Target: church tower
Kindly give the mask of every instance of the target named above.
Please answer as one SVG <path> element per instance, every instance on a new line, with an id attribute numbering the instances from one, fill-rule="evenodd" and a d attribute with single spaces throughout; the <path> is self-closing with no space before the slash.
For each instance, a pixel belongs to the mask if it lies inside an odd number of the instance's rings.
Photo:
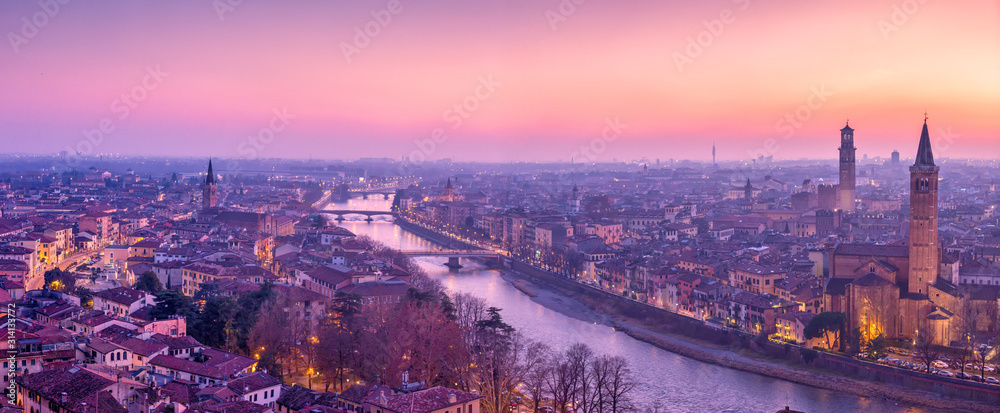
<path id="1" fill-rule="evenodd" d="M 217 184 L 216 182 L 211 159 L 210 159 L 205 183 L 203 186 L 203 209 L 208 209 L 215 208 L 218 202 L 217 195 Z"/>
<path id="2" fill-rule="evenodd" d="M 855 209 L 856 191 L 856 170 L 855 159 L 856 149 L 854 145 L 853 129 L 847 124 L 841 131 L 841 145 L 839 149 L 840 155 L 839 163 L 840 167 L 838 193 L 839 203 L 838 208 L 843 211 L 852 213 Z"/>
<path id="3" fill-rule="evenodd" d="M 455 201 L 454 200 L 454 190 L 451 179 L 449 178 L 448 178 L 445 189 L 444 194 L 444 201 L 449 202 Z"/>
<path id="4" fill-rule="evenodd" d="M 909 268 L 908 291 L 912 293 L 927 294 L 929 285 L 934 283 L 937 277 L 940 255 L 938 241 L 938 181 L 939 167 L 935 165 L 925 116 L 925 120 L 921 134 L 915 163 L 910 168 L 910 212 L 909 235 Z"/>
<path id="5" fill-rule="evenodd" d="M 748 178 L 745 186 L 744 187 L 744 198 L 749 200 L 754 198 L 753 197 L 753 187 L 749 178 Z"/>

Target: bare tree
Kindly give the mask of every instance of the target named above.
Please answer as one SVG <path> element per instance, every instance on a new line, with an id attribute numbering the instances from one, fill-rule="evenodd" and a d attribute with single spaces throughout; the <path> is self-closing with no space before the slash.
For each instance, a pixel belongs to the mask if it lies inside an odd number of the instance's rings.
<path id="1" fill-rule="evenodd" d="M 528 405 L 532 410 L 533 413 L 537 413 L 541 411 L 548 393 L 547 386 L 547 382 L 552 366 L 552 360 L 551 349 L 541 343 L 539 348 L 541 361 L 528 371 L 524 379 L 523 392 L 528 400 Z"/>
<path id="2" fill-rule="evenodd" d="M 607 399 L 608 412 L 612 413 L 627 412 L 634 411 L 635 407 L 632 398 L 632 394 L 636 387 L 637 383 L 627 361 L 623 357 L 617 356 L 613 356 L 608 359 L 607 371 L 609 375 L 604 387 Z"/>
<path id="3" fill-rule="evenodd" d="M 610 359 L 605 356 L 600 356 L 592 358 L 589 368 L 593 383 L 594 389 L 591 396 L 591 412 L 604 413 L 608 404 L 608 399 L 606 390 L 608 383 L 611 379 Z"/>
<path id="4" fill-rule="evenodd" d="M 561 354 L 552 360 L 546 385 L 548 391 L 552 398 L 552 406 L 555 411 L 561 413 L 568 413 L 571 404 L 576 394 L 578 377 L 571 363 L 568 359 L 565 354 Z"/>
<path id="5" fill-rule="evenodd" d="M 972 341 L 964 337 L 959 340 L 956 352 L 952 358 L 959 366 L 960 371 L 964 374 L 966 364 L 972 360 Z"/>
<path id="6" fill-rule="evenodd" d="M 526 375 L 540 363 L 544 361 L 544 346 L 526 338 L 519 332 L 502 321 L 499 309 L 490 307 L 487 311 L 489 317 L 477 323 L 477 341 L 473 348 L 477 392 L 484 397 L 481 403 L 482 411 L 486 413 L 507 413 L 511 411 L 511 406 L 516 388 L 524 382 Z"/>
<path id="7" fill-rule="evenodd" d="M 929 328 L 924 327 L 919 330 L 914 345 L 914 357 L 928 368 L 929 372 L 931 369 L 931 364 L 938 359 L 940 352 L 938 351 L 938 347 L 933 344 L 935 337 L 933 331 Z"/>
<path id="8" fill-rule="evenodd" d="M 655 400 L 647 406 L 645 412 L 648 413 L 661 413 L 665 406 L 660 399 Z"/>
<path id="9" fill-rule="evenodd" d="M 593 352 L 585 343 L 576 343 L 569 348 L 566 353 L 566 358 L 570 374 L 574 377 L 575 385 L 570 397 L 576 410 L 586 413 L 594 411 L 593 395 L 594 391 L 593 378 L 588 368 L 594 356 Z"/>
<path id="10" fill-rule="evenodd" d="M 458 293 L 451 296 L 455 307 L 455 311 L 456 321 L 462 330 L 464 339 L 467 344 L 471 345 L 475 342 L 476 324 L 481 321 L 487 319 L 487 313 L 488 305 L 484 299 L 468 293 Z"/>
<path id="11" fill-rule="evenodd" d="M 989 338 L 984 334 L 977 338 L 973 344 L 973 352 L 972 356 L 973 362 L 973 367 L 979 370 L 980 377 L 985 378 L 985 371 L 992 349 L 989 342 Z"/>
<path id="12" fill-rule="evenodd" d="M 287 377 L 286 373 L 292 373 L 294 369 L 293 365 L 297 350 L 294 333 L 291 329 L 293 322 L 287 311 L 278 304 L 276 298 L 265 302 L 261 307 L 259 315 L 249 334 L 248 341 L 248 347 L 254 350 L 262 368 L 268 369 L 274 375 L 279 377 Z"/>

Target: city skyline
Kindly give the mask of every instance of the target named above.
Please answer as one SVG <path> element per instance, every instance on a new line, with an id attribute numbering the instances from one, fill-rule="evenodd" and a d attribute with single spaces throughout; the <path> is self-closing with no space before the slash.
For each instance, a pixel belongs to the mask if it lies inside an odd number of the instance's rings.
<path id="1" fill-rule="evenodd" d="M 713 140 L 721 162 L 772 156 L 776 159 L 827 159 L 847 118 L 857 131 L 858 156 L 888 158 L 893 149 L 912 159 L 911 140 L 925 111 L 930 114 L 932 144 L 941 158 L 991 158 L 1000 152 L 1000 121 L 994 112 L 1000 101 L 1000 6 L 990 1 L 970 6 L 902 1 L 777 5 L 728 0 L 701 4 L 644 2 L 630 9 L 592 2 L 484 2 L 473 5 L 449 5 L 442 2 L 366 2 L 342 6 L 303 1 L 281 4 L 218 1 L 161 5 L 144 1 L 117 8 L 113 3 L 18 3 L 0 18 L 0 27 L 8 32 L 0 84 L 9 94 L 0 112 L 7 152 L 150 155 L 237 158 L 353 159 L 372 157 L 412 160 L 604 162 L 645 158 L 710 160 Z"/>

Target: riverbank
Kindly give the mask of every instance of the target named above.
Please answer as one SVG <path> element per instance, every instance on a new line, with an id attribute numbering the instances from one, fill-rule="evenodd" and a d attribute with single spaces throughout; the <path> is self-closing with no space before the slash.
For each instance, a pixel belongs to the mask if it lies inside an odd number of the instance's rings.
<path id="1" fill-rule="evenodd" d="M 407 231 L 447 248 L 468 249 L 479 249 L 479 247 L 463 242 L 427 229 L 423 227 L 408 221 L 402 218 L 398 218 L 393 222 L 401 228 Z"/>
<path id="2" fill-rule="evenodd" d="M 1000 411 L 1000 407 L 953 397 L 943 397 L 936 393 L 844 376 L 803 363 L 773 358 L 741 346 L 722 347 L 717 344 L 674 334 L 655 325 L 651 326 L 644 320 L 608 314 L 607 308 L 595 308 L 576 294 L 545 284 L 532 281 L 532 276 L 516 271 L 508 270 L 503 272 L 503 278 L 517 288 L 521 285 L 536 293 L 531 299 L 548 308 L 574 318 L 616 327 L 634 339 L 645 342 L 670 352 L 704 362 L 818 388 L 841 392 L 867 398 L 888 399 L 910 405 L 945 411 L 991 412 Z"/>

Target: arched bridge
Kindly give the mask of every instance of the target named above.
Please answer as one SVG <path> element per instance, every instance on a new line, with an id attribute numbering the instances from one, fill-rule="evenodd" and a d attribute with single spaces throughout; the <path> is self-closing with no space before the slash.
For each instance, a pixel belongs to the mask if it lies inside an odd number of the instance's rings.
<path id="1" fill-rule="evenodd" d="M 395 218 L 399 215 L 396 212 L 388 211 L 379 211 L 357 210 L 322 210 L 321 212 L 325 214 L 335 215 L 337 221 L 343 221 L 345 216 L 350 215 L 362 215 L 366 216 L 366 221 L 371 222 L 375 216 L 387 216 Z"/>
<path id="2" fill-rule="evenodd" d="M 401 254 L 409 256 L 438 256 L 461 257 L 469 258 L 474 257 L 495 257 L 503 253 L 493 250 L 470 250 L 448 249 L 444 249 L 442 250 L 404 250 L 400 251 Z"/>
<path id="3" fill-rule="evenodd" d="M 460 262 L 461 258 L 493 258 L 497 259 L 497 263 L 501 263 L 503 256 L 502 252 L 494 250 L 469 250 L 447 249 L 441 250 L 404 250 L 400 251 L 403 255 L 410 256 L 441 256 L 448 257 L 448 261 L 445 265 L 452 268 L 461 268 Z"/>

